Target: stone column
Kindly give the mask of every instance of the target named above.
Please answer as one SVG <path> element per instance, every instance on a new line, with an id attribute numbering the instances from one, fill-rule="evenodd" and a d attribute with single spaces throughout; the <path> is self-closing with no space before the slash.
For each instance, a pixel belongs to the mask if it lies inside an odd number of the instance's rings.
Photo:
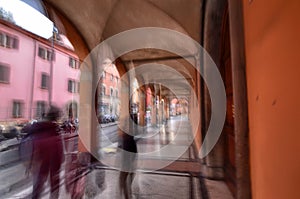
<path id="1" fill-rule="evenodd" d="M 199 154 L 201 145 L 202 143 L 202 136 L 201 125 L 202 113 L 201 106 L 201 102 L 200 97 L 203 97 L 200 95 L 201 91 L 201 86 L 200 82 L 201 78 L 200 73 L 200 55 L 199 55 L 195 57 L 195 66 L 196 66 L 198 70 L 195 69 L 195 74 L 196 72 L 195 79 L 194 87 L 195 92 L 195 96 L 193 95 L 190 96 L 190 108 L 196 108 L 199 115 L 192 115 L 193 111 L 189 110 L 190 114 L 190 118 L 197 117 L 199 117 L 199 123 L 195 124 L 196 125 L 197 125 L 196 133 L 194 141 L 195 150 L 195 154 L 197 158 L 197 156 L 196 154 Z"/>
<path id="2" fill-rule="evenodd" d="M 80 90 L 80 113 L 79 118 L 79 122 L 86 125 L 80 125 L 79 132 L 80 138 L 78 142 L 79 158 L 82 164 L 87 164 L 90 160 L 90 154 L 94 152 L 97 153 L 93 150 L 96 148 L 95 138 L 93 138 L 95 134 L 97 121 L 95 121 L 94 113 L 95 103 L 93 95 L 94 90 L 95 86 L 94 84 L 95 82 L 96 74 L 92 59 L 85 59 L 85 63 L 82 63 L 81 67 Z"/>
<path id="3" fill-rule="evenodd" d="M 204 30 L 204 47 L 214 61 L 217 66 L 221 69 L 220 63 L 221 53 L 221 37 L 220 37 L 222 30 L 223 15 L 225 10 L 226 5 L 226 1 L 212 0 L 206 2 L 206 6 L 205 10 L 208 11 L 205 13 Z M 218 141 L 213 149 L 206 158 L 206 163 L 203 168 L 203 174 L 207 177 L 214 179 L 223 179 L 224 177 L 224 141 L 224 136 L 221 135 Z M 209 93 L 206 87 L 204 90 L 205 112 L 205 131 L 206 131 L 210 122 L 211 112 L 211 105 Z M 207 67 L 206 60 L 204 60 L 204 74 L 207 79 L 211 78 L 210 77 L 210 69 L 211 68 Z M 207 139 L 207 137 L 204 138 Z"/>
<path id="4" fill-rule="evenodd" d="M 233 99 L 235 106 L 235 116 L 234 120 L 235 126 L 235 145 L 236 167 L 236 191 L 237 189 L 236 197 L 239 199 L 250 199 L 251 197 L 250 167 L 249 152 L 249 137 L 248 114 L 247 92 L 246 77 L 246 70 L 245 47 L 244 35 L 243 6 L 243 2 L 236 0 L 229 0 L 229 24 L 231 43 L 232 76 L 233 82 Z"/>
<path id="5" fill-rule="evenodd" d="M 165 112 L 165 119 L 168 120 L 169 120 L 170 115 L 169 112 L 170 110 L 169 109 L 170 103 L 168 98 L 164 98 L 165 102 L 165 108 L 164 106 Z"/>
<path id="6" fill-rule="evenodd" d="M 138 93 L 139 91 L 139 125 L 144 126 L 145 126 L 145 122 L 146 106 L 146 91 L 145 86 L 143 86 L 139 89 Z"/>

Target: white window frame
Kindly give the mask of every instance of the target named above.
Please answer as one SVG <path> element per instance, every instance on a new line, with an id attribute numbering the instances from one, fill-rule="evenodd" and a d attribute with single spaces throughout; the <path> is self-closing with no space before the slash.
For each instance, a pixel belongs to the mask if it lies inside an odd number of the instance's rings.
<path id="1" fill-rule="evenodd" d="M 2 46 L 6 48 L 14 49 L 18 49 L 19 45 L 19 39 L 16 37 L 6 33 L 2 32 L 0 32 L 0 46 Z"/>
<path id="2" fill-rule="evenodd" d="M 79 87 L 80 85 L 78 84 L 80 83 L 73 79 L 68 79 L 68 89 L 67 87 L 68 92 L 73 93 L 79 93 Z"/>
<path id="3" fill-rule="evenodd" d="M 4 71 L 3 74 L 0 74 L 0 83 L 10 83 L 10 66 L 9 66 L 5 64 L 0 63 L 0 71 L 2 70 L 1 68 L 5 69 L 2 71 Z"/>
<path id="4" fill-rule="evenodd" d="M 75 58 L 70 56 L 69 59 L 69 65 L 71 68 L 78 69 L 79 67 L 79 61 Z"/>
<path id="5" fill-rule="evenodd" d="M 49 84 L 50 78 L 49 74 L 45 73 L 41 73 L 41 89 L 43 89 L 48 90 L 49 88 Z M 45 81 L 46 81 L 44 86 L 43 82 L 44 83 L 43 79 L 44 81 L 44 76 L 46 78 Z"/>
<path id="6" fill-rule="evenodd" d="M 102 84 L 101 87 L 101 91 L 100 89 L 101 96 L 105 96 L 106 94 L 106 88 L 105 84 Z M 104 89 L 104 90 L 103 91 L 103 89 Z"/>
<path id="7" fill-rule="evenodd" d="M 23 115 L 23 102 L 20 100 L 13 100 L 12 113 L 12 117 L 15 118 L 21 118 Z"/>
<path id="8" fill-rule="evenodd" d="M 41 118 L 46 111 L 47 103 L 46 101 L 37 101 L 36 104 L 36 116 L 37 118 Z"/>
<path id="9" fill-rule="evenodd" d="M 44 47 L 43 46 L 39 46 L 38 51 L 38 56 L 43 59 L 46 60 L 51 61 L 55 60 L 55 53 L 54 50 L 52 55 L 52 50 Z"/>

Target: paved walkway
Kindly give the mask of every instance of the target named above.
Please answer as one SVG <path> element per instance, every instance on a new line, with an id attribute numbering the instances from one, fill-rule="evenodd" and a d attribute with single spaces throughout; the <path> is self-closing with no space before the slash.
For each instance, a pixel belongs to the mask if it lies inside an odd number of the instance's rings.
<path id="1" fill-rule="evenodd" d="M 137 140 L 138 152 L 137 170 L 132 185 L 132 198 L 145 199 L 165 199 L 170 198 L 177 199 L 198 199 L 213 198 L 232 199 L 231 195 L 223 182 L 217 181 L 206 180 L 200 177 L 201 169 L 201 164 L 195 157 L 194 151 L 191 144 L 193 140 L 188 119 L 179 117 L 169 121 L 164 125 L 157 127 L 149 127 L 139 135 Z M 117 199 L 122 198 L 118 187 L 120 171 L 117 170 L 120 157 L 118 154 L 117 144 L 115 143 L 107 147 L 99 149 L 99 155 L 101 155 L 101 163 L 96 163 L 79 174 L 76 170 L 71 170 L 66 168 L 67 164 L 75 160 L 76 155 L 75 151 L 77 146 L 75 139 L 70 138 L 65 147 L 67 156 L 65 164 L 61 172 L 60 198 L 72 198 L 71 191 L 66 191 L 72 187 L 78 185 L 77 191 L 82 187 L 83 198 L 102 198 Z M 1 198 L 29 198 L 32 191 L 32 185 L 29 177 L 26 182 L 13 187 L 0 197 Z M 49 184 L 45 189 L 43 198 L 49 198 Z M 17 170 L 22 170 L 19 164 Z M 0 174 L 1 178 L 5 175 Z M 70 173 L 72 178 L 70 182 Z"/>
<path id="2" fill-rule="evenodd" d="M 191 132 L 191 128 L 187 119 L 179 117 L 169 121 L 165 124 L 157 127 L 146 127 L 143 132 L 139 132 L 139 135 L 136 136 L 137 140 L 138 154 L 138 170 L 152 170 L 169 169 L 172 167 L 176 172 L 176 165 L 178 165 L 177 170 L 181 172 L 185 171 L 194 172 L 200 172 L 201 166 L 196 160 L 192 144 L 193 140 L 193 136 Z M 117 143 L 112 143 L 111 145 L 99 149 L 99 157 L 101 162 L 109 166 L 116 167 L 120 166 L 116 160 L 120 159 L 118 156 Z"/>

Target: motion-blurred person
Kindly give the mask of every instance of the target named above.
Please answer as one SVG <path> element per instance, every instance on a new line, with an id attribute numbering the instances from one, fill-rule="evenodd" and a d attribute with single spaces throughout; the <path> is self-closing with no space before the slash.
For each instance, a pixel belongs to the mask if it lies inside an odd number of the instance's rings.
<path id="1" fill-rule="evenodd" d="M 31 130 L 30 129 L 33 142 L 33 150 L 30 170 L 31 170 L 33 177 L 33 190 L 32 199 L 41 198 L 41 194 L 45 183 L 47 180 L 49 174 L 50 176 L 51 198 L 58 198 L 59 194 L 59 185 L 60 179 L 59 174 L 61 165 L 64 160 L 63 146 L 61 138 L 58 133 L 58 127 L 56 123 L 57 120 L 60 116 L 60 111 L 58 107 L 51 106 L 44 120 L 36 123 L 32 125 Z"/>
<path id="2" fill-rule="evenodd" d="M 125 199 L 133 198 L 132 197 L 132 183 L 135 176 L 137 149 L 136 141 L 135 140 L 133 135 L 135 134 L 134 132 L 134 128 L 131 124 L 131 136 L 127 133 L 122 131 L 121 133 L 119 143 L 120 141 L 120 148 L 123 149 L 122 154 L 122 166 L 119 178 L 119 183 L 120 191 L 121 195 L 124 195 Z M 130 114 L 131 119 L 137 124 L 137 115 L 135 114 Z"/>

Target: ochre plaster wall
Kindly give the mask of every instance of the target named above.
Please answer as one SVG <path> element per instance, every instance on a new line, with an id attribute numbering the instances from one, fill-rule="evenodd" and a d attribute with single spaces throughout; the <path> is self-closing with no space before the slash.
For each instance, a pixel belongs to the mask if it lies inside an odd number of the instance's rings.
<path id="1" fill-rule="evenodd" d="M 246 53 L 246 70 L 248 93 L 249 117 L 250 141 L 250 158 L 252 189 L 252 194 L 253 198 L 265 199 L 300 198 L 300 154 L 300 94 L 299 90 L 300 86 L 300 7 L 300 1 L 296 0 L 291 0 L 287 1 L 283 0 L 265 1 L 253 0 L 250 4 L 248 0 L 244 0 L 244 18 Z"/>

